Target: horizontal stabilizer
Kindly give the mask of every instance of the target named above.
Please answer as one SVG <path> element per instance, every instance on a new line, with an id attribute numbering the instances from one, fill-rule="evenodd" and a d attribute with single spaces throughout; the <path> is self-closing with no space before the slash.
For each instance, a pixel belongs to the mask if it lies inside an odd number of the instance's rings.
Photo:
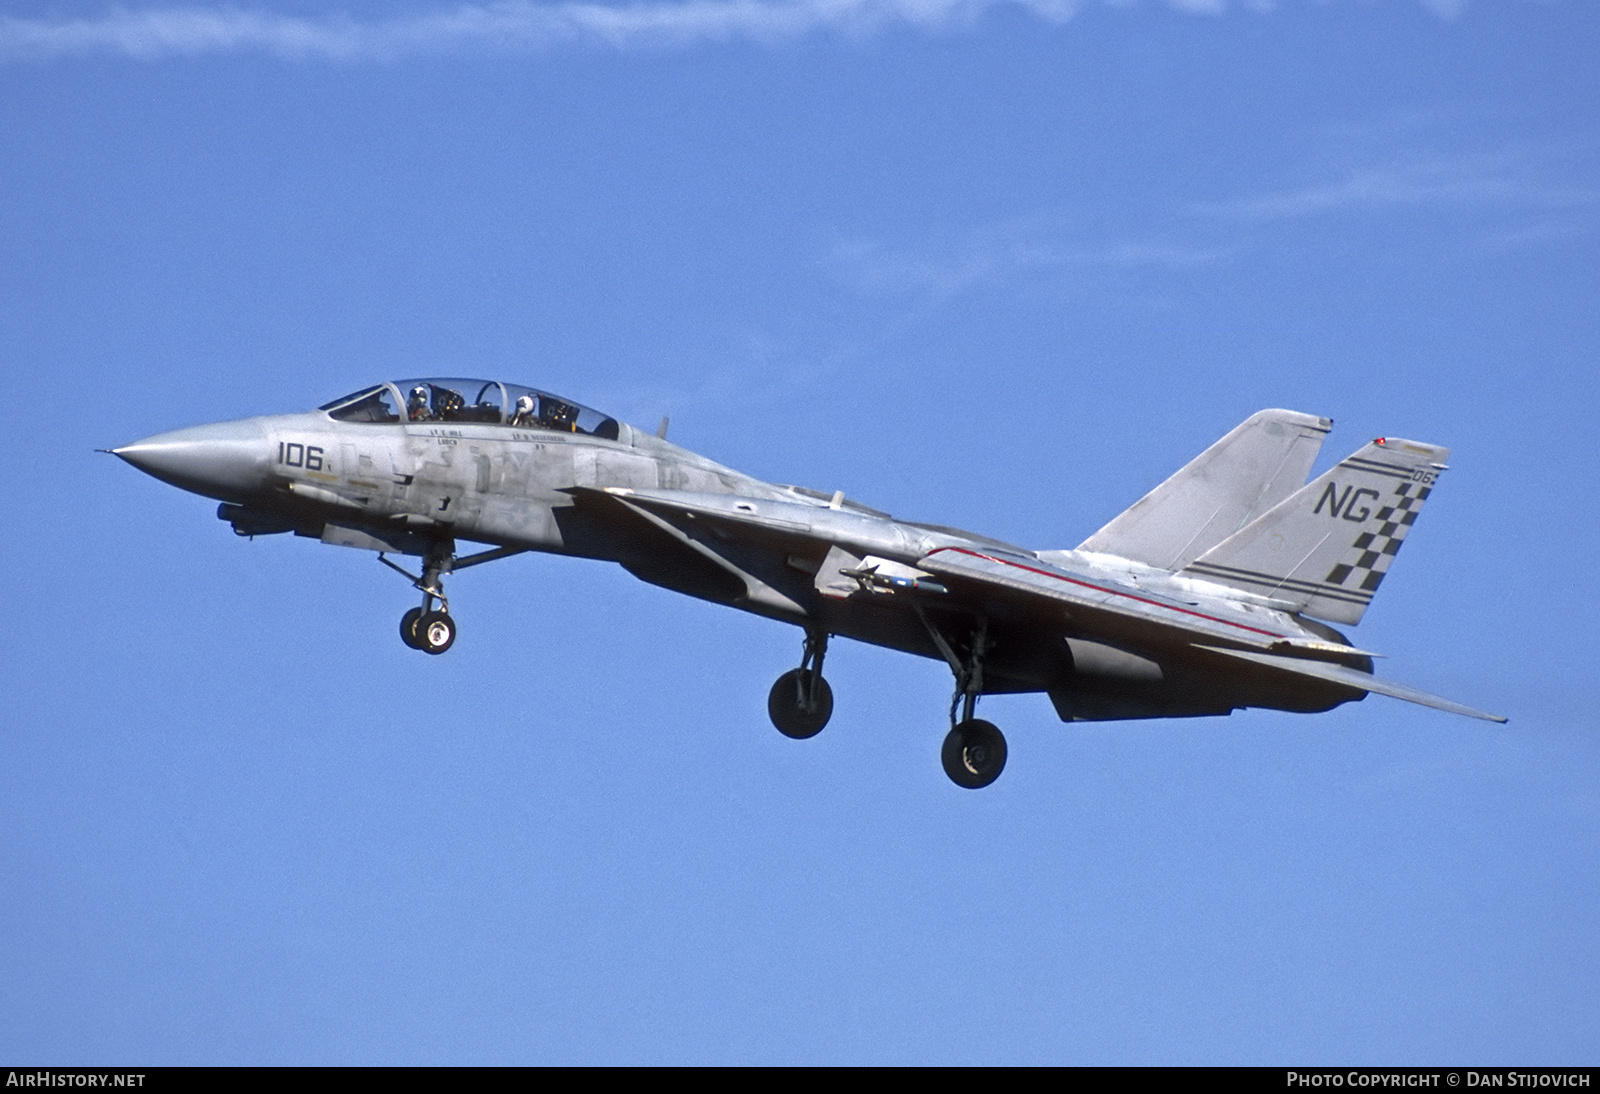
<path id="1" fill-rule="evenodd" d="M 1271 409 L 1257 412 L 1081 544 L 1077 550 L 1115 555 L 1171 571 L 1178 570 L 1298 490 L 1305 482 L 1332 422 L 1328 419 L 1287 410 Z"/>
<path id="2" fill-rule="evenodd" d="M 1197 646 L 1197 648 L 1290 673 L 1347 686 L 1359 690 L 1380 694 L 1453 713 L 1499 723 L 1506 723 L 1508 718 L 1489 713 L 1400 684 L 1377 678 L 1367 673 L 1340 664 L 1213 646 Z"/>

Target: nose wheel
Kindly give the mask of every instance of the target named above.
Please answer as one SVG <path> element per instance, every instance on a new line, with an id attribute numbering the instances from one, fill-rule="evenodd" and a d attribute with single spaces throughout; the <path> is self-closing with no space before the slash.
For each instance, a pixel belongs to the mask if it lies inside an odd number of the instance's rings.
<path id="1" fill-rule="evenodd" d="M 448 555 L 435 555 L 425 558 L 423 573 L 420 577 L 413 577 L 380 554 L 380 560 L 412 580 L 413 585 L 422 591 L 422 604 L 406 612 L 401 619 L 399 628 L 401 640 L 407 647 L 434 655 L 442 654 L 453 645 L 457 632 L 456 624 L 448 612 L 448 602 L 443 591 L 442 576 L 451 570 L 454 559 Z"/>
<path id="2" fill-rule="evenodd" d="M 416 634 L 416 626 L 422 614 L 422 608 L 412 608 L 404 614 L 400 623 L 400 637 L 406 646 L 413 649 L 422 649 Z"/>
<path id="3" fill-rule="evenodd" d="M 814 736 L 822 730 L 830 719 L 833 707 L 832 689 L 822 675 L 822 664 L 827 642 L 827 633 L 807 634 L 801 667 L 781 675 L 770 690 L 768 701 L 769 717 L 778 731 L 793 739 L 806 739 Z"/>
<path id="4" fill-rule="evenodd" d="M 456 634 L 456 626 L 451 616 L 443 611 L 424 612 L 419 608 L 413 608 L 402 617 L 400 632 L 402 640 L 408 647 L 435 655 L 444 653 L 453 644 Z"/>

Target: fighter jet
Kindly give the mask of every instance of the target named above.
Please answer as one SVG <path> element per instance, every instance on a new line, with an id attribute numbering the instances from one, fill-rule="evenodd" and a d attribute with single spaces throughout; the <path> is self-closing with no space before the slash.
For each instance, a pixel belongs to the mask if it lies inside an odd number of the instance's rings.
<path id="1" fill-rule="evenodd" d="M 498 381 L 426 378 L 377 384 L 304 413 L 252 418 L 167 432 L 111 451 L 154 478 L 222 502 L 216 514 L 241 537 L 288 533 L 367 551 L 409 580 L 421 598 L 400 620 L 401 641 L 427 654 L 443 654 L 457 639 L 443 578 L 456 571 L 531 550 L 615 562 L 645 582 L 798 626 L 804 634 L 800 664 L 777 678 L 767 708 L 776 729 L 797 740 L 815 736 L 830 720 L 834 699 L 822 670 L 832 635 L 945 661 L 955 678 L 942 767 L 961 788 L 987 787 L 1006 766 L 1006 738 L 975 710 L 985 693 L 1044 692 L 1063 721 L 1220 716 L 1248 707 L 1317 713 L 1376 693 L 1476 718 L 1505 719 L 1374 676 L 1372 657 L 1328 624 L 1358 624 L 1446 467 L 1448 448 L 1391 437 L 1377 438 L 1310 483 L 1305 482 L 1332 421 L 1283 409 L 1259 411 L 1072 550 L 1032 550 L 954 528 L 894 518 L 842 494 L 760 481 L 665 441 L 666 422 L 652 435 L 550 392 Z M 417 559 L 415 574 L 389 556 Z"/>

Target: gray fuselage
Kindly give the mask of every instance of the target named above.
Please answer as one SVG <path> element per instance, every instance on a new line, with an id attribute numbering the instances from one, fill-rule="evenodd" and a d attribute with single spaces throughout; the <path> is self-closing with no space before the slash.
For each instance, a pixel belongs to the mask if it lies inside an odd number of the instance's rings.
<path id="1" fill-rule="evenodd" d="M 176 430 L 118 449 L 116 453 L 157 478 L 224 502 L 218 512 L 241 536 L 291 532 L 333 544 L 408 555 L 454 557 L 456 540 L 616 562 L 649 583 L 804 627 L 938 659 L 965 656 L 975 617 L 984 620 L 987 661 L 983 692 L 1048 691 L 1063 717 L 1087 719 L 1223 713 L 1247 705 L 1318 711 L 1361 696 L 1347 688 L 1298 685 L 1288 690 L 1272 673 L 1229 672 L 1224 685 L 1190 643 L 1148 627 L 1082 619 L 1048 606 L 974 600 L 951 587 L 907 610 L 905 601 L 851 577 L 864 564 L 909 572 L 933 551 L 955 550 L 1027 567 L 1046 556 L 955 529 L 905 522 L 831 494 L 763 482 L 609 418 L 585 431 L 572 421 L 514 423 L 508 394 L 486 421 L 413 419 L 388 403 L 401 397 L 399 387 L 384 385 L 379 391 L 388 420 L 339 420 L 340 407 Z M 1052 565 L 1066 564 L 1115 595 L 1200 605 L 1224 623 L 1293 640 L 1341 639 L 1323 626 L 1236 594 L 1212 599 L 1203 585 L 1122 560 L 1074 552 L 1049 552 Z M 630 496 L 664 493 L 687 500 L 698 515 L 669 520 L 629 501 Z"/>

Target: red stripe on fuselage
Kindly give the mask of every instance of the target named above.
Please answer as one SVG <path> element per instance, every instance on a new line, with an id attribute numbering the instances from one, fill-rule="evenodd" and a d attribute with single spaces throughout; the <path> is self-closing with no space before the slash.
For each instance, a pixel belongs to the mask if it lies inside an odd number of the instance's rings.
<path id="1" fill-rule="evenodd" d="M 1091 583 L 964 548 L 946 547 L 929 552 L 930 556 L 946 551 L 951 551 L 1022 569 L 1031 573 L 1128 599 L 1162 609 L 1192 616 L 1205 620 L 1275 638 L 1290 638 L 1290 635 L 1264 630 L 1188 609 L 1174 606 L 1112 588 L 1106 588 Z"/>

